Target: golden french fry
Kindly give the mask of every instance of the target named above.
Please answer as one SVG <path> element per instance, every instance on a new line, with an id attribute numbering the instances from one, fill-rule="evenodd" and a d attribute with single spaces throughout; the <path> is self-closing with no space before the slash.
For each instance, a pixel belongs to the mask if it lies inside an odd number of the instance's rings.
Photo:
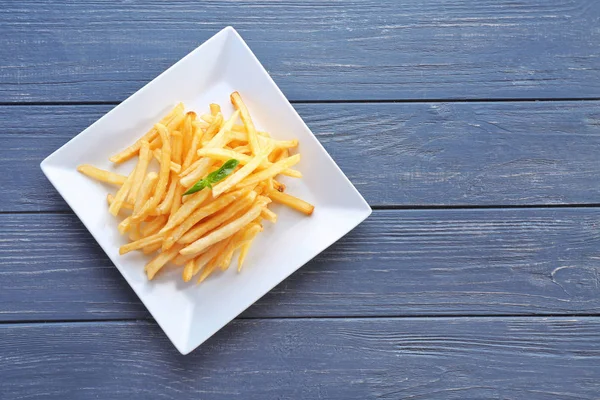
<path id="1" fill-rule="evenodd" d="M 210 124 L 203 122 L 205 121 L 195 120 L 192 124 L 192 125 L 194 132 L 194 136 L 196 136 L 199 138 L 198 145 L 202 142 L 202 139 L 204 135 L 208 128 L 209 128 Z"/>
<path id="2" fill-rule="evenodd" d="M 184 145 L 183 142 L 185 135 L 185 131 L 184 133 L 177 131 L 173 131 L 170 136 L 171 142 L 171 160 L 177 164 L 181 164 Z"/>
<path id="3" fill-rule="evenodd" d="M 221 270 L 225 271 L 230 265 L 231 261 L 234 251 L 232 251 L 224 252 L 227 250 L 224 250 L 222 254 L 226 255 L 218 260 L 217 261 L 217 266 L 221 268 Z"/>
<path id="4" fill-rule="evenodd" d="M 280 192 L 284 192 L 286 188 L 285 184 L 281 183 L 278 181 L 274 179 L 272 179 L 273 185 L 275 190 L 279 191 Z"/>
<path id="5" fill-rule="evenodd" d="M 234 124 L 231 128 L 232 133 L 235 133 L 244 134 L 244 136 L 238 136 L 242 138 L 243 138 L 244 141 L 247 141 L 247 131 L 245 126 L 243 125 L 238 124 Z M 209 114 L 204 114 L 200 116 L 200 118 L 204 122 L 210 124 L 214 122 L 216 117 L 215 115 Z M 258 135 L 269 137 L 269 134 L 265 132 L 257 132 Z"/>
<path id="6" fill-rule="evenodd" d="M 246 197 L 237 202 L 230 204 L 230 205 L 201 223 L 195 226 L 182 236 L 178 241 L 178 243 L 185 244 L 191 243 L 199 239 L 206 234 L 206 233 L 228 221 L 235 217 L 239 217 L 240 212 L 246 212 L 248 208 L 252 205 L 256 198 L 257 194 L 252 190 Z"/>
<path id="7" fill-rule="evenodd" d="M 204 141 L 210 142 L 215 135 L 219 132 L 224 123 L 224 118 L 222 114 L 220 113 L 219 112 L 210 124 L 205 133 L 203 136 L 201 143 Z"/>
<path id="8" fill-rule="evenodd" d="M 167 250 L 189 230 L 198 222 L 207 217 L 222 209 L 236 200 L 245 196 L 251 191 L 249 190 L 241 190 L 223 196 L 196 210 L 169 234 L 165 238 L 163 242 L 163 250 Z"/>
<path id="9" fill-rule="evenodd" d="M 248 141 L 253 154 L 256 155 L 260 154 L 260 149 L 261 147 L 258 140 L 256 130 L 253 122 L 251 118 L 250 114 L 239 93 L 235 92 L 230 95 L 230 99 L 235 108 L 240 112 L 240 116 L 245 127 L 248 135 Z"/>
<path id="10" fill-rule="evenodd" d="M 257 197 L 256 204 L 259 205 L 264 208 L 265 207 L 273 201 L 267 196 L 264 196 L 260 195 L 258 196 Z"/>
<path id="11" fill-rule="evenodd" d="M 170 181 L 165 197 L 157 208 L 158 214 L 167 214 L 171 210 L 177 188 L 179 187 L 179 179 L 177 174 L 171 172 Z M 183 134 L 175 135 L 174 133 L 172 136 L 172 158 L 176 163 L 180 163 L 181 161 L 184 143 L 183 142 L 185 133 Z M 190 118 L 188 116 L 188 121 Z"/>
<path id="12" fill-rule="evenodd" d="M 196 152 L 203 136 L 204 136 L 204 132 L 196 124 L 192 124 L 191 140 L 190 141 L 189 147 L 182 155 L 182 169 L 187 169 L 192 163 L 196 158 Z"/>
<path id="13" fill-rule="evenodd" d="M 248 142 L 248 135 L 246 129 L 243 125 L 238 125 L 234 124 L 231 129 L 230 134 L 232 141 L 239 141 Z M 258 140 L 261 147 L 265 144 L 272 142 L 275 143 L 270 137 L 269 133 L 260 131 L 258 131 L 257 134 Z M 286 144 L 289 145 L 294 143 L 290 141 Z M 209 117 L 211 121 L 212 121 L 212 117 Z M 285 147 L 286 143 L 283 143 Z M 295 147 L 294 145 L 290 147 Z M 297 140 L 296 143 L 297 146 Z"/>
<path id="14" fill-rule="evenodd" d="M 142 238 L 152 235 L 158 232 L 166 223 L 169 217 L 165 215 L 160 215 L 155 217 L 151 220 L 146 223 L 140 230 Z"/>
<path id="15" fill-rule="evenodd" d="M 123 202 L 122 207 L 121 205 L 121 210 L 125 209 L 126 210 L 133 210 L 134 208 L 135 207 L 131 204 L 127 202 Z M 107 201 L 110 207 L 114 200 L 114 196 L 113 195 L 109 193 L 107 196 Z"/>
<path id="16" fill-rule="evenodd" d="M 265 181 L 267 182 L 265 188 L 265 189 L 267 193 L 271 191 L 275 190 L 274 184 L 273 182 L 273 178 L 270 178 Z"/>
<path id="17" fill-rule="evenodd" d="M 119 233 L 123 235 L 124 234 L 129 231 L 129 230 L 131 226 L 131 217 L 127 217 L 119 223 L 118 228 Z"/>
<path id="18" fill-rule="evenodd" d="M 192 141 L 191 147 L 187 153 L 183 162 L 182 168 L 185 173 L 191 165 L 193 161 L 196 156 L 196 153 L 202 139 L 206 137 L 206 138 L 211 139 L 219 130 L 222 119 L 222 115 L 218 114 L 215 122 L 211 123 L 206 132 L 203 134 L 196 132 Z M 184 174 L 181 175 L 185 176 Z"/>
<path id="19" fill-rule="evenodd" d="M 264 208 L 261 212 L 261 217 L 273 223 L 276 223 L 277 221 L 277 214 L 267 208 Z"/>
<path id="20" fill-rule="evenodd" d="M 204 159 L 200 158 L 193 162 L 191 165 L 184 169 L 179 173 L 179 177 L 182 178 L 183 178 L 188 175 L 199 167 L 202 162 L 204 162 Z"/>
<path id="21" fill-rule="evenodd" d="M 241 244 L 240 253 L 238 257 L 238 267 L 237 271 L 240 272 L 242 268 L 243 263 L 246 257 L 252 243 L 258 233 L 262 231 L 263 227 L 259 224 L 255 224 L 252 228 L 249 229 L 245 232 L 244 239 Z"/>
<path id="22" fill-rule="evenodd" d="M 160 253 L 152 260 L 145 266 L 145 271 L 147 275 L 149 280 L 152 280 L 156 274 L 161 270 L 163 266 L 176 257 L 181 246 L 174 246 L 173 248 L 165 252 Z"/>
<path id="23" fill-rule="evenodd" d="M 274 148 L 285 149 L 294 148 L 298 146 L 298 141 L 299 140 L 295 139 L 293 140 L 285 141 L 281 141 L 273 140 L 273 142 Z"/>
<path id="24" fill-rule="evenodd" d="M 141 239 L 124 245 L 120 247 L 119 252 L 122 255 L 135 250 L 141 249 L 147 246 L 153 245 L 157 243 L 161 243 L 163 238 L 163 234 L 158 233 L 153 235 L 145 237 Z"/>
<path id="25" fill-rule="evenodd" d="M 135 199 L 134 208 L 133 207 L 134 213 L 137 213 L 149 198 L 153 191 L 156 183 L 158 179 L 158 175 L 154 172 L 149 172 L 146 176 L 139 191 L 137 198 Z"/>
<path id="26" fill-rule="evenodd" d="M 202 120 L 196 119 L 193 123 L 193 125 L 204 132 L 208 128 L 210 124 Z"/>
<path id="27" fill-rule="evenodd" d="M 188 113 L 185 119 L 183 124 L 182 135 L 182 141 L 181 145 L 182 149 L 182 156 L 180 159 L 179 163 L 182 163 L 188 152 L 191 146 L 193 132 L 192 119 L 192 114 Z M 195 112 L 194 115 L 195 117 Z"/>
<path id="28" fill-rule="evenodd" d="M 283 175 L 284 175 L 295 178 L 302 178 L 303 176 L 301 172 L 297 170 L 295 170 L 291 168 L 287 168 L 280 173 Z"/>
<path id="29" fill-rule="evenodd" d="M 129 231 L 129 239 L 132 241 L 139 240 L 141 237 L 139 224 L 134 224 L 136 225 L 131 225 Z"/>
<path id="30" fill-rule="evenodd" d="M 195 261 L 193 258 L 189 260 L 185 263 L 184 269 L 184 273 L 183 271 L 184 275 L 186 270 L 191 271 L 193 271 L 195 263 Z M 175 261 L 174 261 L 175 263 L 177 262 Z M 185 279 L 184 280 L 185 282 Z"/>
<path id="31" fill-rule="evenodd" d="M 170 212 L 170 215 L 173 215 L 178 211 L 182 204 L 182 197 L 185 190 L 181 185 L 178 185 L 176 189 L 173 201 Z"/>
<path id="32" fill-rule="evenodd" d="M 296 164 L 300 161 L 300 153 L 295 155 L 287 158 L 277 162 L 273 164 L 269 167 L 261 171 L 257 172 L 240 182 L 238 186 L 241 187 L 249 185 L 255 185 L 259 182 L 272 178 L 277 175 L 283 171 Z"/>
<path id="33" fill-rule="evenodd" d="M 240 272 L 250 247 L 253 241 L 249 241 L 242 245 L 238 258 L 238 272 Z"/>
<path id="34" fill-rule="evenodd" d="M 211 259 L 202 272 L 197 282 L 198 284 L 202 282 L 209 276 L 214 272 L 217 266 L 217 257 L 219 256 L 216 256 L 212 259 Z"/>
<path id="35" fill-rule="evenodd" d="M 158 150 L 161 148 L 162 144 L 161 140 L 159 136 L 156 136 L 150 143 L 150 150 L 153 151 L 155 157 L 160 163 L 160 153 L 158 153 L 159 155 L 158 157 L 156 153 L 154 153 L 158 148 Z"/>
<path id="36" fill-rule="evenodd" d="M 178 178 L 173 176 L 168 188 L 168 189 L 164 198 L 160 205 L 157 208 L 157 214 L 167 214 L 172 207 L 175 195 L 178 186 Z"/>
<path id="37" fill-rule="evenodd" d="M 260 204 L 255 204 L 245 215 L 230 223 L 217 229 L 204 237 L 201 238 L 189 245 L 181 249 L 180 253 L 184 255 L 191 255 L 198 254 L 210 245 L 230 237 L 231 236 L 240 229 L 251 222 L 257 217 L 259 216 L 261 211 L 264 206 Z"/>
<path id="38" fill-rule="evenodd" d="M 221 112 L 221 107 L 217 104 L 211 103 L 210 105 L 210 109 L 212 116 L 216 116 L 217 114 Z"/>
<path id="39" fill-rule="evenodd" d="M 149 164 L 152 156 L 149 149 L 149 143 L 143 140 L 139 151 L 139 155 L 138 162 L 132 174 L 134 174 L 132 185 L 127 198 L 127 202 L 134 204 L 136 200 L 138 192 L 142 185 Z"/>
<path id="40" fill-rule="evenodd" d="M 196 183 L 199 179 L 203 178 L 213 161 L 209 158 L 205 158 L 200 160 L 196 168 L 180 179 L 180 183 L 186 188 L 191 186 Z M 207 143 L 205 147 L 222 147 L 231 139 L 228 135 L 234 122 L 239 116 L 239 111 L 236 111 L 230 118 L 221 128 L 217 134 Z"/>
<path id="41" fill-rule="evenodd" d="M 172 261 L 175 265 L 182 266 L 183 266 L 188 262 L 193 259 L 195 257 L 185 256 L 178 254 Z"/>
<path id="42" fill-rule="evenodd" d="M 108 183 L 120 186 L 124 184 L 127 179 L 127 176 L 122 175 L 109 171 L 100 169 L 88 164 L 82 164 L 77 167 L 77 170 L 87 176 L 102 182 Z"/>
<path id="43" fill-rule="evenodd" d="M 125 201 L 128 193 L 130 189 L 133 182 L 134 175 L 132 172 L 127 178 L 123 185 L 119 189 L 116 194 L 114 200 L 109 208 L 110 215 L 117 216 L 122 205 Z"/>
<path id="44" fill-rule="evenodd" d="M 202 114 L 199 119 L 208 124 L 210 124 L 215 120 L 216 116 L 217 115 L 209 114 Z M 242 133 L 246 133 L 246 128 L 244 125 L 234 124 L 231 128 L 232 131 L 240 132 Z M 219 112 L 222 113 L 220 106 L 219 106 Z M 261 133 L 265 133 L 263 132 L 259 132 L 259 134 Z"/>
<path id="45" fill-rule="evenodd" d="M 209 157 L 217 160 L 226 161 L 233 158 L 238 160 L 243 166 L 253 159 L 253 157 L 248 155 L 243 154 L 229 149 L 223 148 L 204 148 L 197 151 L 197 155 L 203 157 Z M 260 165 L 266 165 L 265 161 Z"/>
<path id="46" fill-rule="evenodd" d="M 155 125 L 141 138 L 132 145 L 119 153 L 109 158 L 110 161 L 116 163 L 120 163 L 128 160 L 137 154 L 143 141 L 151 142 L 156 137 L 158 133 Z M 172 111 L 159 122 L 161 125 L 165 125 L 174 130 L 182 121 L 184 117 L 183 113 L 184 105 L 180 102 Z"/>
<path id="47" fill-rule="evenodd" d="M 311 215 L 313 213 L 314 207 L 313 205 L 305 201 L 291 195 L 277 191 L 274 191 L 267 194 L 274 202 L 278 203 L 283 204 L 307 215 Z"/>
<path id="48" fill-rule="evenodd" d="M 182 166 L 172 161 L 171 160 L 170 167 L 171 171 L 178 174 L 181 173 Z M 153 150 L 152 149 L 152 154 L 155 159 L 160 162 L 162 155 L 161 149 L 157 148 Z"/>
<path id="49" fill-rule="evenodd" d="M 285 148 L 281 149 L 275 160 L 275 162 L 285 159 L 289 157 L 289 149 Z"/>
<path id="50" fill-rule="evenodd" d="M 159 242 L 152 245 L 147 246 L 142 249 L 143 254 L 150 254 L 155 252 L 161 248 L 161 243 Z"/>
<path id="51" fill-rule="evenodd" d="M 282 149 L 276 148 L 274 148 L 274 149 L 270 154 L 268 158 L 268 160 L 272 163 L 276 161 L 281 153 Z"/>
<path id="52" fill-rule="evenodd" d="M 259 195 L 263 193 L 265 189 L 266 185 L 264 182 L 260 182 L 255 188 L 254 191 Z"/>
<path id="53" fill-rule="evenodd" d="M 247 155 L 251 153 L 251 149 L 246 145 L 242 145 L 232 149 L 234 152 Z"/>

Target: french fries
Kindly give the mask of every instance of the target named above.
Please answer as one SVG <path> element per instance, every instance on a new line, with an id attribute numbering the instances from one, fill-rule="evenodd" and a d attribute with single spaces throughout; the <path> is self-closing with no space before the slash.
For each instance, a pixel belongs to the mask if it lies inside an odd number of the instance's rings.
<path id="1" fill-rule="evenodd" d="M 239 93 L 235 92 L 231 94 L 230 99 L 232 103 L 239 112 L 244 125 L 248 136 L 248 140 L 252 153 L 256 155 L 260 154 L 260 145 L 258 140 L 257 133 L 252 120 L 250 116 L 249 112 L 246 106 L 243 102 Z"/>
<path id="2" fill-rule="evenodd" d="M 78 166 L 77 170 L 82 173 L 96 180 L 103 182 L 108 183 L 119 186 L 123 185 L 127 179 L 127 177 L 116 173 L 100 169 L 95 167 L 88 164 L 84 164 L 79 166 Z"/>
<path id="3" fill-rule="evenodd" d="M 180 176 L 185 175 L 180 180 L 181 184 L 186 188 L 191 186 L 198 180 L 204 176 L 212 164 L 212 160 L 208 158 L 202 158 L 197 165 L 192 164 L 187 170 L 182 172 Z M 222 147 L 230 141 L 229 133 L 235 121 L 239 116 L 239 111 L 236 111 L 229 120 L 225 122 L 219 131 L 204 147 L 217 148 Z M 193 170 L 189 171 L 193 166 Z"/>
<path id="4" fill-rule="evenodd" d="M 141 147 L 142 142 L 145 141 L 150 142 L 155 139 L 158 133 L 155 126 L 153 127 L 141 138 L 132 145 L 116 155 L 111 157 L 110 161 L 114 163 L 121 163 L 128 160 L 137 154 Z M 176 127 L 183 121 L 184 117 L 183 111 L 184 107 L 183 103 L 179 103 L 169 114 L 162 119 L 159 123 L 171 127 Z"/>
<path id="5" fill-rule="evenodd" d="M 277 191 L 272 191 L 274 192 L 270 192 L 269 196 L 274 202 L 278 203 L 283 204 L 307 215 L 311 215 L 314 210 L 314 206 L 311 204 L 305 201 L 285 193 Z"/>
<path id="6" fill-rule="evenodd" d="M 151 154 L 149 148 L 149 143 L 146 141 L 142 141 L 142 142 L 139 154 L 139 159 L 134 171 L 131 173 L 134 174 L 132 186 L 128 194 L 128 203 L 135 203 L 137 196 L 138 192 L 142 186 L 143 180 L 151 158 Z"/>
<path id="7" fill-rule="evenodd" d="M 231 204 L 220 212 L 214 215 L 201 223 L 196 224 L 193 228 L 186 232 L 178 241 L 178 243 L 187 244 L 191 243 L 199 239 L 209 232 L 235 217 L 240 213 L 247 210 L 253 203 L 257 195 L 256 191 L 251 191 L 246 197 L 237 202 Z"/>
<path id="8" fill-rule="evenodd" d="M 241 191 L 235 192 L 225 195 L 206 205 L 196 210 L 163 241 L 163 250 L 167 250 L 169 248 L 198 222 L 220 210 L 239 198 L 242 197 L 250 191 Z"/>
<path id="9" fill-rule="evenodd" d="M 300 162 L 300 154 L 293 152 L 298 145 L 298 140 L 276 140 L 268 133 L 257 130 L 247 107 L 239 93 L 233 92 L 230 99 L 236 111 L 226 119 L 219 104 L 210 104 L 210 113 L 200 115 L 188 110 L 180 103 L 132 145 L 109 159 L 117 165 L 137 156 L 137 162 L 129 176 L 122 175 L 85 164 L 78 167 L 78 171 L 98 181 L 118 186 L 116 193 L 107 195 L 108 210 L 114 216 L 123 215 L 117 230 L 130 241 L 119 248 L 121 256 L 136 250 L 153 256 L 144 269 L 150 281 L 168 264 L 181 268 L 183 281 L 190 281 L 196 276 L 199 283 L 218 271 L 227 271 L 237 251 L 237 270 L 240 271 L 255 238 L 263 229 L 263 220 L 276 225 L 279 216 L 267 207 L 272 202 L 282 204 L 308 215 L 312 214 L 314 206 L 285 192 L 285 185 L 276 180 L 280 174 L 300 179 L 303 175 L 292 167 Z"/>
<path id="10" fill-rule="evenodd" d="M 269 151 L 273 148 L 268 146 L 265 150 L 260 150 L 260 153 L 254 157 L 251 161 L 219 183 L 215 186 L 212 191 L 214 197 L 217 197 L 234 187 L 237 184 L 243 179 L 252 173 L 262 163 L 267 159 Z"/>
<path id="11" fill-rule="evenodd" d="M 141 208 L 151 196 L 155 185 L 158 178 L 158 175 L 154 172 L 150 172 L 145 178 L 143 182 L 138 195 L 135 200 L 133 208 L 135 214 L 137 214 Z"/>
<path id="12" fill-rule="evenodd" d="M 143 221 L 152 212 L 159 213 L 157 207 L 162 199 L 167 190 L 168 182 L 170 174 L 171 150 L 170 140 L 168 128 L 160 124 L 156 124 L 155 128 L 159 133 L 161 139 L 162 145 L 160 168 L 158 178 L 153 195 L 146 202 L 142 207 L 140 211 L 132 216 L 132 222 L 137 223 Z M 127 180 L 126 182 L 121 189 L 127 185 Z"/>
<path id="13" fill-rule="evenodd" d="M 244 153 L 251 151 L 245 146 L 241 146 L 234 149 L 217 149 L 213 148 L 203 149 L 197 152 L 198 156 L 209 157 L 216 160 L 226 161 L 230 159 L 236 159 L 240 161 L 240 164 L 245 165 L 252 161 L 253 157 Z M 301 179 L 302 175 L 299 171 L 289 169 L 283 169 L 280 174 Z M 260 164 L 258 169 L 265 169 L 271 166 L 271 162 L 265 160 Z M 237 150 L 236 149 L 242 150 L 241 152 Z"/>

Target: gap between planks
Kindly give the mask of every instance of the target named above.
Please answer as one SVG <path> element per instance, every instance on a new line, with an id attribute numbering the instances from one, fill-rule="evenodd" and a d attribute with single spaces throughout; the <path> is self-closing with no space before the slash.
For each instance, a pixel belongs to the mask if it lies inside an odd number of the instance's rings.
<path id="1" fill-rule="evenodd" d="M 575 318 L 599 318 L 600 314 L 588 313 L 566 314 L 563 313 L 542 315 L 538 314 L 484 314 L 478 315 L 468 314 L 437 314 L 411 315 L 407 316 L 395 315 L 342 316 L 283 316 L 272 317 L 268 316 L 258 317 L 251 317 L 239 316 L 230 322 L 237 320 L 250 320 L 254 321 L 267 320 L 318 320 L 322 321 L 333 320 L 353 320 L 357 321 L 362 320 L 418 320 L 422 319 L 437 320 L 474 319 L 503 319 L 501 318 L 522 319 Z M 68 324 L 118 323 L 127 322 L 141 323 L 146 322 L 154 322 L 153 318 L 150 317 L 146 318 L 125 318 L 103 319 L 74 319 L 52 320 L 4 320 L 0 321 L 0 325 L 32 325 L 41 324 L 45 325 Z"/>
<path id="2" fill-rule="evenodd" d="M 488 209 L 492 210 L 499 209 L 553 209 L 576 208 L 596 208 L 600 207 L 600 203 L 585 203 L 581 204 L 544 204 L 522 205 L 421 205 L 369 205 L 374 210 L 401 210 L 405 211 L 418 210 L 475 210 L 480 209 L 484 210 Z M 58 210 L 42 211 L 29 210 L 25 211 L 0 211 L 0 215 L 56 215 L 73 214 L 72 210 Z"/>
<path id="3" fill-rule="evenodd" d="M 499 98 L 477 99 L 456 98 L 444 99 L 439 98 L 423 99 L 419 98 L 407 99 L 380 99 L 348 100 L 319 100 L 297 99 L 288 100 L 293 104 L 375 104 L 416 103 L 517 103 L 540 102 L 575 102 L 600 101 L 600 97 L 575 98 L 565 97 L 563 98 Z M 37 102 L 26 102 L 0 102 L 0 106 L 74 106 L 119 105 L 121 101 L 65 101 Z"/>

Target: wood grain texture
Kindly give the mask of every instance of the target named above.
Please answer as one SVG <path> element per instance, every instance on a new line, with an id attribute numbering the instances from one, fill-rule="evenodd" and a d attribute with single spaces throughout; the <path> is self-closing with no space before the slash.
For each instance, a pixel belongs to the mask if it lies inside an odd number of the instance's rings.
<path id="1" fill-rule="evenodd" d="M 274 289 L 242 315 L 247 318 L 279 317 L 462 315 L 526 315 L 593 314 L 600 312 L 600 208 L 579 208 L 572 209 L 423 210 L 419 211 L 376 211 L 367 221 Z M 64 320 L 130 318 L 144 318 L 148 315 L 126 283 L 81 224 L 71 215 L 9 215 L 0 215 L 0 320 Z"/>
<path id="2" fill-rule="evenodd" d="M 448 0 L 441 4 L 436 0 L 355 0 L 341 1 L 316 0 L 302 3 L 288 1 L 174 2 L 141 1 L 137 2 L 28 2 L 4 1 L 0 18 L 0 102 L 97 101 L 121 101 L 226 25 L 231 25 L 238 29 L 288 97 L 293 100 L 510 98 L 598 98 L 600 94 L 600 32 L 597 28 L 600 4 L 592 0 L 533 0 L 526 2 L 487 0 Z"/>
<path id="3" fill-rule="evenodd" d="M 468 103 L 366 104 L 296 104 L 296 108 L 338 164 L 372 206 L 488 205 L 600 204 L 598 149 L 600 145 L 600 101 L 580 102 Z M 0 170 L 10 172 L 0 175 L 0 211 L 60 211 L 69 209 L 43 175 L 38 165 L 40 161 L 108 111 L 111 106 L 0 106 L 0 123 L 4 128 L 0 150 Z"/>
<path id="4" fill-rule="evenodd" d="M 33 398 L 56 399 L 74 398 L 81 399 L 229 399 L 237 397 L 252 399 L 470 399 L 492 398 L 513 399 L 596 399 L 600 390 L 600 320 L 596 318 L 467 318 L 457 319 L 430 319 L 267 320 L 251 321 L 234 321 L 189 356 L 180 356 L 156 325 L 148 322 L 130 322 L 28 325 L 0 325 L 0 391 L 4 400 Z"/>

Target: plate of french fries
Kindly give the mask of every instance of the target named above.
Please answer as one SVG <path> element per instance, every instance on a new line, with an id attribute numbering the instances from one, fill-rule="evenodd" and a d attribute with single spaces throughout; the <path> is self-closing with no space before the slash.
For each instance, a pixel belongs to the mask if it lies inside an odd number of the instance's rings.
<path id="1" fill-rule="evenodd" d="M 154 256 L 145 266 L 144 271 L 150 281 L 169 263 L 181 266 L 183 281 L 188 282 L 198 275 L 199 284 L 216 271 L 228 269 L 237 252 L 237 272 L 241 271 L 245 259 L 256 235 L 263 231 L 263 220 L 275 224 L 278 216 L 267 207 L 273 201 L 287 206 L 308 216 L 312 215 L 315 206 L 285 192 L 285 185 L 277 180 L 280 174 L 295 178 L 302 178 L 301 172 L 292 168 L 300 162 L 300 153 L 290 154 L 298 145 L 298 140 L 278 140 L 271 138 L 269 133 L 257 131 L 250 114 L 239 93 L 235 92 L 229 97 L 236 110 L 232 115 L 225 117 L 219 104 L 210 104 L 210 113 L 199 116 L 195 111 L 184 112 L 185 106 L 181 102 L 138 140 L 108 160 L 118 165 L 135 157 L 135 167 L 127 176 L 86 164 L 78 165 L 77 170 L 92 179 L 119 187 L 115 194 L 107 193 L 107 211 L 114 217 L 124 214 L 118 225 L 118 232 L 131 240 L 119 248 L 121 256 L 135 250 Z M 158 172 L 151 171 L 153 161 Z"/>
<path id="2" fill-rule="evenodd" d="M 111 260 L 179 351 L 186 355 L 295 271 L 354 228 L 371 213 L 370 207 L 331 158 L 233 28 L 225 28 L 42 161 L 42 170 Z"/>

